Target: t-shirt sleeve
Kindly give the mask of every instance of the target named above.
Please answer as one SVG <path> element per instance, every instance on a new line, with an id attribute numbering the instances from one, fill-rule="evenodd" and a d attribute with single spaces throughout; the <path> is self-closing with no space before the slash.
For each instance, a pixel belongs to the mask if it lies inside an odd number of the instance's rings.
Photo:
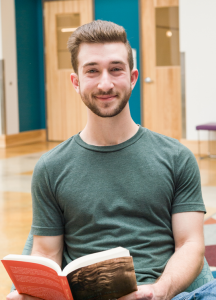
<path id="1" fill-rule="evenodd" d="M 197 162 L 194 156 L 190 150 L 181 144 L 176 161 L 175 166 L 176 164 L 175 171 L 175 192 L 173 201 L 172 206 L 172 214 L 176 213 L 194 211 L 201 211 L 206 212 L 205 207 L 202 196 L 200 174 Z"/>
<path id="2" fill-rule="evenodd" d="M 33 173 L 32 184 L 32 194 L 33 216 L 33 220 L 31 230 L 31 234 L 35 235 L 48 236 L 55 236 L 63 234 L 64 232 L 63 214 L 52 189 L 50 180 L 45 163 L 42 156 L 36 165 Z"/>

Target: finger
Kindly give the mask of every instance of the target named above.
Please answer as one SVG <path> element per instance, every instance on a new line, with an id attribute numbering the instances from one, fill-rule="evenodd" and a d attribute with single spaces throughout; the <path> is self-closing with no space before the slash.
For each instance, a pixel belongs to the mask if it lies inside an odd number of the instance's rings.
<path id="1" fill-rule="evenodd" d="M 137 291 L 122 297 L 117 300 L 152 300 L 153 298 L 153 293 L 151 291 L 147 292 L 140 290 Z"/>
<path id="2" fill-rule="evenodd" d="M 40 298 L 34 297 L 24 294 L 20 294 L 16 291 L 11 292 L 8 296 L 7 294 L 6 300 L 43 300 Z"/>
<path id="3" fill-rule="evenodd" d="M 18 291 L 15 291 L 11 292 L 11 293 L 7 295 L 6 300 L 22 300 L 23 298 L 24 297 L 17 292 Z"/>

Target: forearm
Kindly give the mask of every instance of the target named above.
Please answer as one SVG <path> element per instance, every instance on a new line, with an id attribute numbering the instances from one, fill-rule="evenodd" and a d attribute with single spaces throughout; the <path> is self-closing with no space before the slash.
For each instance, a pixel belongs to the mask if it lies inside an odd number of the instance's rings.
<path id="1" fill-rule="evenodd" d="M 63 245 L 63 237 L 61 236 L 54 238 L 56 237 L 38 236 L 34 236 L 33 243 L 33 245 L 31 255 L 35 256 L 39 256 L 44 257 L 51 259 L 57 263 L 58 263 L 61 268 L 62 263 Z"/>
<path id="2" fill-rule="evenodd" d="M 157 290 L 166 294 L 164 299 L 168 300 L 173 298 L 174 296 L 183 291 L 190 285 L 199 274 L 203 268 L 204 258 L 204 245 L 200 244 L 196 242 L 187 242 L 181 247 L 175 251 L 175 252 L 168 262 L 162 275 L 156 283 Z"/>
<path id="3" fill-rule="evenodd" d="M 62 263 L 62 255 L 52 255 L 45 253 L 41 251 L 32 251 L 31 255 L 33 256 L 37 256 L 44 257 L 50 259 L 54 261 L 61 267 Z"/>

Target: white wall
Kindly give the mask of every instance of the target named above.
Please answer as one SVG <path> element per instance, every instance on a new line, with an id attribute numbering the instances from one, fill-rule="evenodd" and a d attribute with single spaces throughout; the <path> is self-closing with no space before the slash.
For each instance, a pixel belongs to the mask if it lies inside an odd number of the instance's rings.
<path id="1" fill-rule="evenodd" d="M 211 122 L 216 122 L 216 0 L 179 0 L 180 18 L 180 51 L 185 52 L 186 64 L 186 136 L 187 140 L 193 140 L 197 139 L 197 133 L 194 126 L 204 123 Z M 207 139 L 207 132 L 202 132 L 201 139 Z"/>
<path id="2" fill-rule="evenodd" d="M 16 41 L 15 18 L 15 13 L 14 0 L 0 0 L 0 14 L 1 32 L 0 36 L 1 40 L 0 43 L 2 54 L 1 58 L 4 59 L 5 67 L 5 83 L 6 117 L 6 134 L 14 134 L 19 132 L 19 124 L 18 101 L 17 73 Z"/>
<path id="3" fill-rule="evenodd" d="M 2 33 L 1 18 L 1 0 L 0 1 L 0 59 L 2 59 Z"/>

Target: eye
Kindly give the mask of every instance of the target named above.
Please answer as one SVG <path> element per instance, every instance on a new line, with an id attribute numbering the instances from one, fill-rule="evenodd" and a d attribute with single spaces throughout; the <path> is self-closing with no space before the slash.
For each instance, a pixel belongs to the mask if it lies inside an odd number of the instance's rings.
<path id="1" fill-rule="evenodd" d="M 116 67 L 112 69 L 112 71 L 117 72 L 122 70 L 123 69 L 119 68 Z"/>
<path id="2" fill-rule="evenodd" d="M 95 69 L 91 69 L 86 72 L 92 74 L 97 72 L 97 70 Z"/>

